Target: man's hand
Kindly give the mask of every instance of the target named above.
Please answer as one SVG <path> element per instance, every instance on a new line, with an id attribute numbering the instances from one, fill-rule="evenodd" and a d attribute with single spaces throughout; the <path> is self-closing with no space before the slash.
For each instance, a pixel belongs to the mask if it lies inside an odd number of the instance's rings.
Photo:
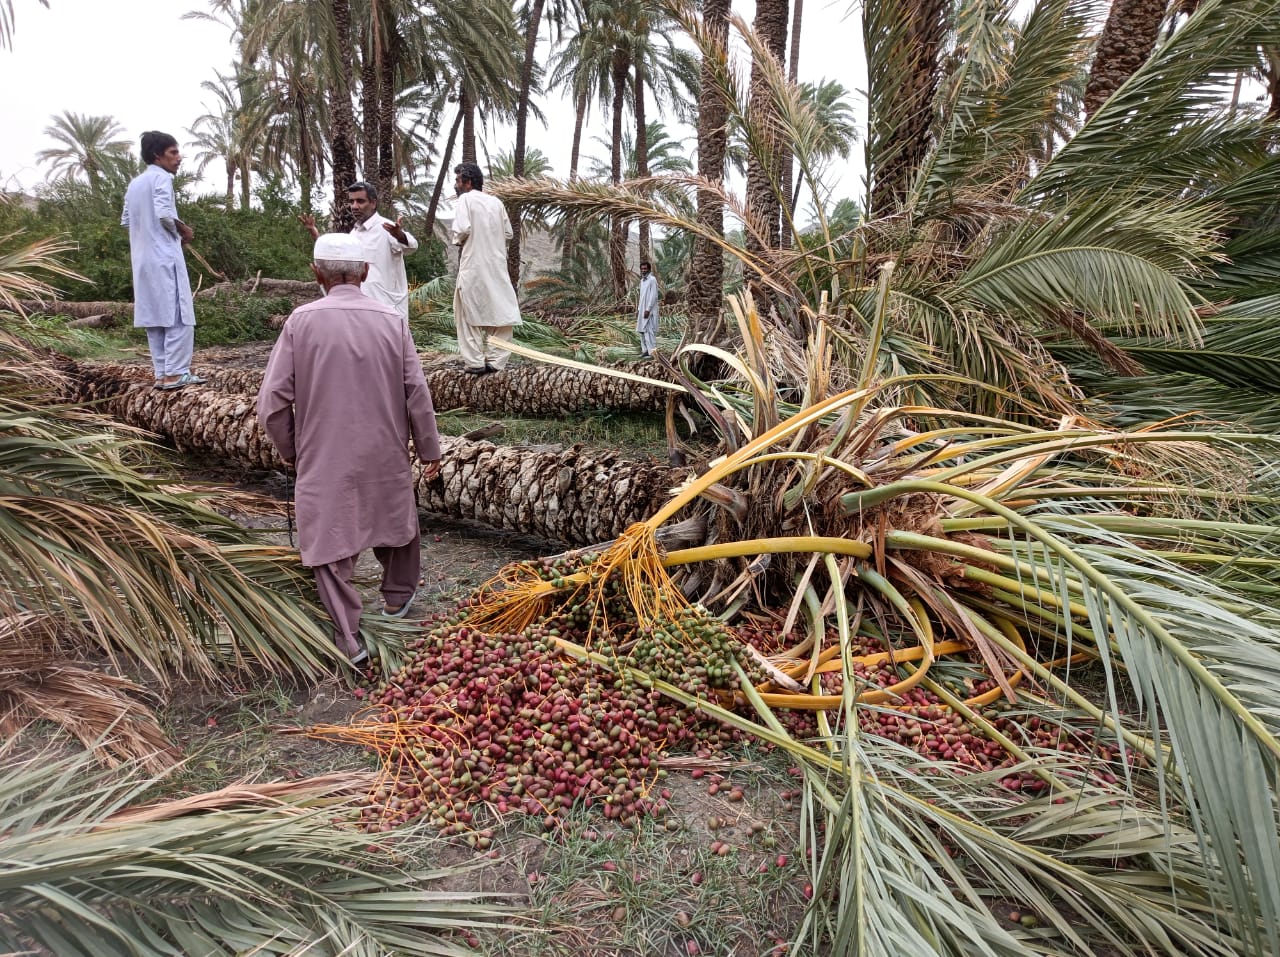
<path id="1" fill-rule="evenodd" d="M 194 237 L 194 229 L 181 221 L 176 221 L 175 224 L 179 234 L 181 242 L 183 245 L 190 243 Z"/>
<path id="2" fill-rule="evenodd" d="M 316 225 L 315 217 L 312 215 L 298 215 L 298 221 L 307 228 L 310 233 L 312 238 L 315 239 L 319 237 L 320 233 Z"/>
<path id="3" fill-rule="evenodd" d="M 439 476 L 441 468 L 440 459 L 423 463 L 423 477 L 428 481 L 433 480 Z"/>
<path id="4" fill-rule="evenodd" d="M 403 216 L 397 218 L 394 224 L 389 222 L 382 224 L 384 229 L 401 245 L 408 245 L 407 236 L 403 229 Z"/>

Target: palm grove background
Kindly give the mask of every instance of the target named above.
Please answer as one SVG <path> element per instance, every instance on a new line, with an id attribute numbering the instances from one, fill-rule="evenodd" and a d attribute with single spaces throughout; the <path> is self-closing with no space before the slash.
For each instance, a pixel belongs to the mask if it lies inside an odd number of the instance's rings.
<path id="1" fill-rule="evenodd" d="M 493 186 L 522 225 L 509 262 L 542 347 L 559 352 L 626 297 L 630 242 L 683 297 L 665 344 L 683 344 L 681 369 L 645 370 L 648 385 L 678 393 L 719 444 L 697 447 L 667 418 L 673 461 L 694 456 L 698 480 L 654 463 L 577 462 L 449 438 L 441 485 L 419 488 L 425 507 L 578 545 L 612 538 L 652 546 L 659 526 L 681 513 L 718 563 L 671 572 L 683 594 L 728 617 L 747 608 L 806 609 L 812 637 L 873 633 L 924 639 L 925 620 L 1035 683 L 1017 698 L 1007 752 L 1045 788 L 1018 795 L 993 775 L 960 775 L 859 723 L 866 709 L 848 694 L 812 740 L 794 740 L 762 699 L 750 719 L 723 715 L 789 755 L 802 776 L 813 895 L 790 935 L 794 954 L 1269 954 L 1280 951 L 1280 736 L 1280 505 L 1277 298 L 1280 2 L 868 1 L 860 8 L 869 113 L 860 129 L 839 84 L 797 82 L 801 3 L 758 2 L 749 24 L 724 0 L 688 6 L 645 3 L 424 6 L 387 0 L 243 0 L 198 12 L 228 24 L 236 57 L 208 88 L 217 105 L 189 130 L 198 160 L 225 170 L 226 194 L 190 202 L 202 254 L 225 277 L 299 276 L 307 255 L 292 218 L 313 208 L 343 227 L 345 184 L 370 178 L 430 236 L 452 164 L 478 157 L 479 130 L 500 118 L 516 126 L 511 154 L 492 158 Z M 88 391 L 103 411 L 239 465 L 271 465 L 249 422 L 224 427 L 249 386 L 185 395 L 180 417 L 121 375 L 49 355 L 50 324 L 17 317 L 18 300 L 46 298 L 76 270 L 93 278 L 95 298 L 129 298 L 118 197 L 134 165 L 110 118 L 64 114 L 51 120 L 50 183 L 36 203 L 0 206 L 0 293 L 12 310 L 4 343 L 6 535 L 0 648 L 70 667 L 77 647 L 141 665 L 159 685 L 177 668 L 212 680 L 236 667 L 318 676 L 332 666 L 322 623 L 291 555 L 247 541 L 205 503 L 137 473 L 150 455 L 101 420 L 46 409 L 48 397 Z M 405 952 L 442 952 L 450 919 L 387 892 L 429 880 L 373 856 L 363 881 L 309 886 L 282 848 L 303 828 L 325 870 L 358 850 L 321 817 L 237 809 L 237 844 L 216 827 L 167 835 L 271 859 L 254 893 L 278 898 L 283 917 L 245 905 L 211 917 L 204 902 L 236 894 L 190 860 L 141 874 L 108 855 L 72 867 L 59 840 L 104 828 L 101 814 L 43 802 L 29 768 L 2 792 L 29 875 L 13 882 L 0 928 L 15 949 L 33 938 L 55 951 L 73 928 L 102 924 L 137 953 L 173 952 L 161 911 L 183 914 L 198 945 L 222 953 L 233 926 L 248 950 L 287 925 L 288 945 L 335 953 L 368 939 Z M 528 123 L 553 88 L 576 104 L 571 173 L 559 180 L 527 145 Z M 443 250 L 414 259 L 416 322 L 448 310 Z M 1116 773 L 1094 774 L 1097 758 L 1031 732 L 1072 720 L 1116 748 Z M 599 372 L 530 364 L 513 403 L 529 405 Z M 548 488 L 627 488 L 626 502 L 580 500 L 548 521 L 530 488 Z M 854 202 L 829 195 L 827 171 L 856 144 L 865 153 L 866 191 Z M 608 119 L 609 168 L 579 169 L 584 122 L 591 110 Z M 110 806 L 126 805 L 141 789 L 108 774 L 77 785 Z M 556 244 L 537 275 L 521 272 L 530 230 Z M 681 150 L 661 123 L 669 115 L 696 123 L 696 151 Z M 617 379 L 590 404 L 618 409 L 638 385 Z M 1029 904 L 1031 925 L 996 919 L 993 902 Z M 143 857 L 169 845 L 138 829 L 127 845 Z M 1 2 L 0 38 L 13 40 L 14 3 Z M 464 919 L 492 923 L 499 913 L 474 900 Z M 552 56 L 535 63 L 535 41 L 550 32 Z"/>

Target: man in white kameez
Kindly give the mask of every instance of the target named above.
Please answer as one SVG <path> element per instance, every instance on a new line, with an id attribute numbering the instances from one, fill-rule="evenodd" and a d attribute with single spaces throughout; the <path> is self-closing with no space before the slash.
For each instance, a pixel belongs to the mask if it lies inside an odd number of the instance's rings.
<path id="1" fill-rule="evenodd" d="M 407 320 L 409 313 L 408 299 L 409 291 L 404 257 L 418 249 L 419 244 L 415 237 L 403 228 L 403 216 L 393 221 L 376 212 L 380 195 L 372 184 L 361 181 L 348 186 L 349 207 L 356 221 L 351 234 L 359 239 L 369 268 L 367 278 L 361 285 L 361 293 L 396 309 Z M 299 220 L 307 227 L 314 240 L 320 235 L 313 216 L 300 216 Z"/>
<path id="2" fill-rule="evenodd" d="M 475 163 L 462 163 L 455 167 L 455 188 L 458 194 L 451 231 L 453 244 L 461 247 L 453 302 L 458 343 L 465 371 L 476 375 L 499 371 L 508 363 L 511 353 L 503 344 L 511 342 L 514 326 L 522 323 L 516 296 L 507 271 L 507 243 L 514 234 L 505 206 L 500 200 L 483 192 L 483 174 Z"/>
<path id="3" fill-rule="evenodd" d="M 651 358 L 656 346 L 656 340 L 659 322 L 659 295 L 656 277 L 652 273 L 651 263 L 643 260 L 640 264 L 641 280 L 639 286 L 636 330 L 640 335 L 642 358 Z"/>
<path id="4" fill-rule="evenodd" d="M 121 223 L 129 232 L 134 295 L 134 325 L 146 329 L 157 389 L 170 391 L 206 381 L 190 372 L 195 333 L 195 318 L 190 284 L 182 247 L 192 239 L 195 232 L 178 218 L 173 178 L 182 161 L 176 138 L 163 132 L 149 131 L 141 136 L 141 154 L 147 168 L 131 181 L 126 193 Z"/>
<path id="5" fill-rule="evenodd" d="M 370 547 L 383 569 L 381 588 L 384 615 L 405 618 L 415 597 L 420 571 L 420 534 L 408 442 L 411 436 L 428 481 L 439 473 L 441 451 L 431 395 L 405 316 L 360 292 L 369 271 L 359 239 L 349 234 L 326 234 L 315 241 L 313 271 L 325 294 L 322 299 L 301 306 L 289 316 L 271 353 L 257 401 L 258 420 L 286 464 L 297 467 L 296 504 L 301 561 L 315 572 L 319 597 L 336 625 L 335 644 L 356 665 L 369 657 L 358 638 L 363 600 L 350 581 L 360 552 Z"/>

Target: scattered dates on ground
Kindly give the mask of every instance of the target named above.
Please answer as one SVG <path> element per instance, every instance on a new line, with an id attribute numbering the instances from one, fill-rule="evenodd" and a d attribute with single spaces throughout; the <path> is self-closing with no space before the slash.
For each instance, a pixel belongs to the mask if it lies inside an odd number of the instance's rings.
<path id="1" fill-rule="evenodd" d="M 363 827 L 384 830 L 423 818 L 442 833 L 461 835 L 480 851 L 491 846 L 493 814 L 521 813 L 538 816 L 550 830 L 570 806 L 597 807 L 606 818 L 624 823 L 666 812 L 670 796 L 659 761 L 667 753 L 713 754 L 742 741 L 742 735 L 622 673 L 564 657 L 556 639 L 587 646 L 691 692 L 725 701 L 736 687 L 735 660 L 756 683 L 766 680 L 745 642 L 766 655 L 780 651 L 778 639 L 757 623 L 734 630 L 696 606 L 644 628 L 637 626 L 624 595 L 608 589 L 598 604 L 570 603 L 517 634 L 488 634 L 468 624 L 470 602 L 425 624 L 424 634 L 410 642 L 406 664 L 393 674 L 371 676 L 355 693 L 375 706 L 366 715 L 377 730 L 364 736 L 380 753 L 386 772 L 360 812 Z M 1017 761 L 998 743 L 917 685 L 892 707 L 859 709 L 862 730 L 891 739 L 960 772 L 1009 768 Z M 988 722 L 1020 745 L 1091 755 L 1099 775 L 1109 779 L 1114 750 L 1095 741 L 1089 731 L 1018 713 L 1003 701 L 981 709 Z M 999 781 L 1005 789 L 1036 794 L 1047 786 L 1034 773 L 1011 773 Z M 575 567 L 563 561 L 527 563 L 545 581 L 563 582 Z M 785 716 L 789 732 L 802 740 L 816 733 L 813 713 L 796 711 Z M 859 671 L 858 681 L 886 686 L 903 677 L 889 666 Z M 962 698 L 991 685 L 965 677 L 954 689 Z M 862 639 L 865 654 L 885 650 L 872 639 Z M 824 692 L 832 693 L 831 678 L 824 675 Z M 725 787 L 729 800 L 742 796 Z"/>

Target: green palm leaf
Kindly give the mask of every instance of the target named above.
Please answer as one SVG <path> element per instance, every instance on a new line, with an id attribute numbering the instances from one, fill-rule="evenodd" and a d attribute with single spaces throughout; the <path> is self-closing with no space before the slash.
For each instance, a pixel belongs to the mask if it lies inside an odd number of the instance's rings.
<path id="1" fill-rule="evenodd" d="M 386 845 L 371 844 L 368 834 L 333 822 L 343 814 L 348 799 L 334 794 L 336 787 L 351 792 L 349 783 L 321 781 L 270 787 L 256 803 L 250 787 L 231 797 L 183 798 L 170 814 L 165 807 L 131 808 L 141 792 L 157 783 L 155 778 L 94 774 L 80 761 L 38 759 L 9 767 L 0 779 L 0 816 L 7 822 L 0 884 L 0 946 L 15 953 L 36 946 L 65 957 L 267 954 L 362 955 L 439 955 L 467 953 L 452 935 L 474 928 L 500 926 L 511 912 L 470 892 L 432 889 L 475 868 L 404 868 Z"/>

